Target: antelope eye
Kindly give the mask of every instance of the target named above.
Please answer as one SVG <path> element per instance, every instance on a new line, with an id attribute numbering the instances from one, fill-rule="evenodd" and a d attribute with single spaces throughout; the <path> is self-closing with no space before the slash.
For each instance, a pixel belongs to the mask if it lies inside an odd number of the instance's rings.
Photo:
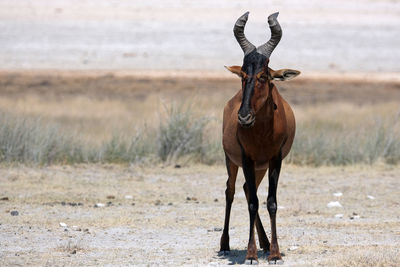
<path id="1" fill-rule="evenodd" d="M 262 76 L 261 75 L 258 79 L 259 82 L 264 83 L 266 82 L 267 78 L 268 77 Z"/>

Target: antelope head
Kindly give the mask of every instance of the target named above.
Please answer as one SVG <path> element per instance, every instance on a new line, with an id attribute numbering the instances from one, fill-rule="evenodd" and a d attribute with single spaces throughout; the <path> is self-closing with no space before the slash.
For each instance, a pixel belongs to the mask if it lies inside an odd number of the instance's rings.
<path id="1" fill-rule="evenodd" d="M 271 37 L 269 41 L 262 45 L 256 48 L 245 36 L 244 31 L 245 26 L 248 19 L 249 12 L 247 12 L 236 21 L 233 31 L 235 37 L 244 53 L 243 66 L 237 66 L 225 67 L 231 72 L 238 75 L 242 80 L 242 100 L 240 108 L 238 112 L 238 121 L 241 126 L 246 128 L 254 126 L 257 113 L 265 103 L 273 86 L 270 80 L 277 80 L 284 81 L 292 79 L 300 74 L 298 70 L 285 69 L 274 71 L 268 67 L 269 59 L 273 51 L 278 44 L 282 36 L 282 31 L 277 19 L 279 12 L 273 14 L 268 17 L 268 22 L 271 32 Z"/>

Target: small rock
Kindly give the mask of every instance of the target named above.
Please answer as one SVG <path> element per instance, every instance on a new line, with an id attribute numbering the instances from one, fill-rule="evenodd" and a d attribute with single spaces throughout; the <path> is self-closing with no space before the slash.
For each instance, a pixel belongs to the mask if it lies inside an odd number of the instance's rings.
<path id="1" fill-rule="evenodd" d="M 372 200 L 376 198 L 375 197 L 371 195 L 367 195 L 367 198 Z"/>
<path id="2" fill-rule="evenodd" d="M 61 222 L 58 224 L 62 227 L 67 227 L 67 224 L 63 222 Z"/>
<path id="3" fill-rule="evenodd" d="M 181 165 L 177 164 L 173 167 L 177 168 L 181 168 Z"/>
<path id="4" fill-rule="evenodd" d="M 337 192 L 332 195 L 336 197 L 340 197 L 344 194 L 341 192 Z"/>
<path id="5" fill-rule="evenodd" d="M 135 206 L 135 203 L 131 203 L 132 206 Z"/>
<path id="6" fill-rule="evenodd" d="M 323 241 L 324 245 L 325 244 L 329 242 L 326 240 Z"/>
<path id="7" fill-rule="evenodd" d="M 191 200 L 193 201 L 197 201 L 197 198 L 196 197 L 192 197 Z"/>
<path id="8" fill-rule="evenodd" d="M 335 218 L 343 218 L 343 214 L 337 214 L 336 213 Z"/>
<path id="9" fill-rule="evenodd" d="M 67 205 L 66 204 L 66 202 L 62 201 L 61 204 L 63 206 Z"/>
<path id="10" fill-rule="evenodd" d="M 66 232 L 68 232 L 68 229 L 66 228 L 63 230 Z"/>
<path id="11" fill-rule="evenodd" d="M 101 203 L 97 203 L 93 206 L 96 208 L 105 207 L 105 204 Z"/>
<path id="12" fill-rule="evenodd" d="M 297 250 L 299 247 L 295 245 L 293 246 L 292 246 L 287 250 L 292 251 Z"/>
<path id="13" fill-rule="evenodd" d="M 359 215 L 356 215 L 348 217 L 351 219 L 349 220 L 355 220 L 360 218 L 360 216 Z"/>
<path id="14" fill-rule="evenodd" d="M 171 206 L 174 204 L 171 202 L 169 202 L 168 205 Z"/>
<path id="15" fill-rule="evenodd" d="M 107 206 L 112 206 L 113 204 L 110 200 L 108 203 L 107 201 Z"/>
<path id="16" fill-rule="evenodd" d="M 214 231 L 218 232 L 224 230 L 220 227 L 214 227 Z"/>
<path id="17" fill-rule="evenodd" d="M 105 198 L 110 199 L 115 199 L 115 196 L 113 195 L 109 195 Z"/>
<path id="18" fill-rule="evenodd" d="M 10 212 L 11 216 L 18 216 L 19 214 L 19 212 L 15 210 Z"/>
<path id="19" fill-rule="evenodd" d="M 72 229 L 76 231 L 81 231 L 81 228 L 75 225 L 74 226 L 73 224 Z"/>
<path id="20" fill-rule="evenodd" d="M 192 199 L 189 197 L 187 197 L 186 200 L 189 201 Z"/>
<path id="21" fill-rule="evenodd" d="M 285 207 L 283 206 L 278 206 L 278 209 L 285 209 Z"/>
<path id="22" fill-rule="evenodd" d="M 218 199 L 216 198 L 215 197 L 214 202 L 218 202 Z"/>
<path id="23" fill-rule="evenodd" d="M 156 206 L 158 206 L 162 204 L 163 203 L 159 200 L 158 199 L 155 203 Z"/>
<path id="24" fill-rule="evenodd" d="M 9 198 L 7 197 L 4 197 L 0 198 L 1 201 L 9 201 Z"/>
<path id="25" fill-rule="evenodd" d="M 332 201 L 328 203 L 327 206 L 329 208 L 336 207 L 340 207 L 341 209 L 342 205 L 337 201 Z"/>
<path id="26" fill-rule="evenodd" d="M 74 250 L 70 253 L 72 254 L 76 254 L 77 252 L 78 251 Z"/>
<path id="27" fill-rule="evenodd" d="M 131 195 L 125 195 L 125 199 L 133 199 L 133 196 Z"/>

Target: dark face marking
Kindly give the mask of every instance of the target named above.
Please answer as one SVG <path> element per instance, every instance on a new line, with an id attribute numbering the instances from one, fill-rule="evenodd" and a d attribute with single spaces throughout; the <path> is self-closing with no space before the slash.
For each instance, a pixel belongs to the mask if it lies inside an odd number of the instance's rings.
<path id="1" fill-rule="evenodd" d="M 243 61 L 242 70 L 243 71 L 248 75 L 254 75 L 262 71 L 263 71 L 263 69 L 268 67 L 268 62 L 269 62 L 268 58 L 254 50 L 252 52 L 245 56 Z"/>
<path id="2" fill-rule="evenodd" d="M 265 80 L 268 78 L 261 78 L 257 82 L 257 75 L 261 72 L 268 72 L 268 65 L 269 59 L 263 55 L 258 53 L 256 49 L 244 57 L 243 63 L 242 70 L 245 74 L 242 78 L 243 96 L 241 105 L 238 114 L 239 123 L 244 127 L 250 127 L 254 124 L 255 120 L 255 112 L 252 107 L 251 102 L 254 95 L 255 87 L 258 82 L 260 82 L 269 82 Z"/>

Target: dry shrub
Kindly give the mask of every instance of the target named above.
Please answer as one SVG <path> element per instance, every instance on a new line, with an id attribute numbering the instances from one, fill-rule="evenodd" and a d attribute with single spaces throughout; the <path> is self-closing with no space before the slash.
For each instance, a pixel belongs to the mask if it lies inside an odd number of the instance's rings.
<path id="1" fill-rule="evenodd" d="M 159 158 L 163 161 L 170 162 L 175 162 L 179 157 L 189 156 L 198 160 L 201 160 L 206 152 L 203 137 L 205 127 L 210 120 L 208 117 L 201 117 L 197 118 L 191 111 L 191 107 L 184 108 L 181 106 L 172 105 L 167 111 L 167 117 L 161 119 L 159 127 L 157 131 L 157 153 Z"/>
<path id="2" fill-rule="evenodd" d="M 221 139 L 220 121 L 208 117 L 195 114 L 191 105 L 172 105 L 167 108 L 166 116 L 161 118 L 159 125 L 148 128 L 139 129 L 132 133 L 119 133 L 100 144 L 85 142 L 82 136 L 63 130 L 62 125 L 56 125 L 44 122 L 39 119 L 28 119 L 4 113 L 0 113 L 0 161 L 43 164 L 85 163 L 90 162 L 113 163 L 131 163 L 160 161 L 169 164 L 182 160 L 189 162 L 199 162 L 209 164 L 221 164 L 224 160 Z M 318 166 L 325 165 L 373 164 L 379 160 L 389 164 L 398 164 L 400 160 L 400 114 L 387 116 L 377 115 L 371 116 L 371 112 L 363 112 L 355 115 L 344 107 L 340 116 L 330 117 L 322 112 L 329 112 L 329 109 L 317 108 L 313 111 L 299 112 L 298 126 L 294 143 L 291 151 L 286 161 L 293 164 Z M 353 119 L 349 114 L 354 115 Z"/>
<path id="3" fill-rule="evenodd" d="M 361 122 L 357 122 L 357 118 L 353 120 L 332 118 L 327 117 L 299 122 L 294 143 L 292 149 L 287 161 L 294 164 L 319 166 L 324 165 L 345 165 L 361 163 L 372 164 L 380 160 L 390 164 L 396 164 L 400 162 L 400 132 L 399 113 L 393 117 L 381 117 L 371 118 L 367 117 Z"/>
<path id="4" fill-rule="evenodd" d="M 131 134 L 116 134 L 109 140 L 99 145 L 85 142 L 81 136 L 63 131 L 56 125 L 43 122 L 39 119 L 29 120 L 4 113 L 0 115 L 0 162 L 14 162 L 40 164 L 83 163 L 91 162 L 112 163 L 128 163 L 158 160 L 172 164 L 181 158 L 192 161 L 213 163 L 212 156 L 208 151 L 215 151 L 214 143 L 207 142 L 203 137 L 205 127 L 210 120 L 208 117 L 196 117 L 189 108 L 185 109 L 174 105 L 169 108 L 166 116 L 160 123 L 158 128 L 139 130 Z"/>
<path id="5" fill-rule="evenodd" d="M 72 136 L 60 130 L 60 126 L 43 123 L 38 119 L 28 120 L 30 119 L 16 117 L 10 114 L 0 113 L 0 160 L 4 162 L 30 162 L 39 164 L 66 163 L 80 162 L 84 160 L 85 156 L 81 146 L 76 142 Z"/>

